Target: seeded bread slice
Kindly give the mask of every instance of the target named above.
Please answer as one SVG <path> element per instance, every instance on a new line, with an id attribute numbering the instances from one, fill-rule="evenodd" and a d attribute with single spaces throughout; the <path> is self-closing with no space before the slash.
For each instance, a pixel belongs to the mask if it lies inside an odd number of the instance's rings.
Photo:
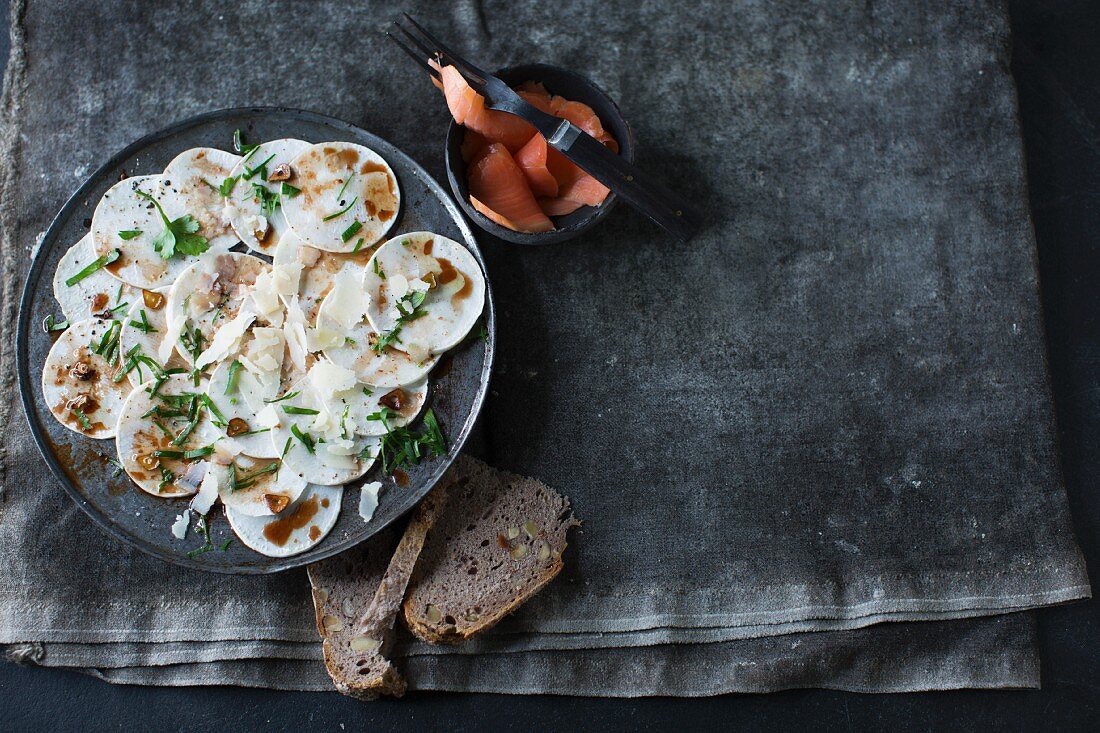
<path id="1" fill-rule="evenodd" d="M 432 643 L 457 643 L 489 628 L 533 596 L 560 572 L 569 528 L 581 524 L 572 514 L 568 500 L 538 480 L 494 469 L 481 461 L 463 455 L 455 462 L 447 505 L 429 534 L 415 569 L 403 607 L 406 625 L 417 637 Z"/>
<path id="2" fill-rule="evenodd" d="M 434 523 L 445 498 L 448 479 L 444 479 L 420 504 L 392 554 L 394 532 L 390 530 L 366 543 L 335 558 L 315 563 L 308 568 L 319 632 L 323 640 L 323 653 L 327 669 L 337 689 L 344 694 L 361 699 L 372 699 L 382 695 L 400 697 L 406 690 L 406 682 L 386 656 L 392 641 L 394 620 L 401 607 L 407 584 L 428 531 Z"/>

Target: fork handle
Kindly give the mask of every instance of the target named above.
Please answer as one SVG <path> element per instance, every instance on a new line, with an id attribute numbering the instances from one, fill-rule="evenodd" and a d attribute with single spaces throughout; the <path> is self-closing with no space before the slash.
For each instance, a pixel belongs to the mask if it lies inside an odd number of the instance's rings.
<path id="1" fill-rule="evenodd" d="M 547 136 L 548 143 L 636 209 L 682 242 L 688 241 L 703 226 L 704 218 L 702 211 L 649 174 L 644 173 L 573 124 L 561 120 L 553 134 Z"/>

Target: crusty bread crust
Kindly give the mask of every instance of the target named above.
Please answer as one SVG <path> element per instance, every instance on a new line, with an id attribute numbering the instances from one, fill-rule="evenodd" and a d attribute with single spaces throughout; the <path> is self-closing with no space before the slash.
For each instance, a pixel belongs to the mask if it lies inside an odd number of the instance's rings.
<path id="1" fill-rule="evenodd" d="M 434 523 L 445 500 L 449 479 L 443 479 L 422 501 L 387 564 L 383 566 L 384 551 L 393 546 L 392 531 L 338 557 L 312 565 L 308 568 L 318 629 L 323 641 L 323 654 L 329 674 L 339 692 L 360 699 L 373 699 L 381 695 L 400 697 L 406 690 L 406 682 L 386 656 L 392 643 L 393 625 L 426 534 Z M 364 613 L 361 605 L 368 596 L 373 598 Z"/>

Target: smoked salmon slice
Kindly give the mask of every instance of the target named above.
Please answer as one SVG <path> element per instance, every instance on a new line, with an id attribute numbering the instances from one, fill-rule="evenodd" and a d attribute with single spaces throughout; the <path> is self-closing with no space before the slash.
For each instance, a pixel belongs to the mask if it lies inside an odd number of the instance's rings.
<path id="1" fill-rule="evenodd" d="M 555 96 L 550 99 L 550 113 L 568 120 L 591 136 L 611 148 L 614 152 L 618 153 L 618 144 L 614 139 L 604 128 L 599 118 L 591 107 L 583 103 L 569 100 Z"/>
<path id="2" fill-rule="evenodd" d="M 539 232 L 553 230 L 549 216 L 565 216 L 583 206 L 600 206 L 609 194 L 609 189 L 549 145 L 533 126 L 518 117 L 486 108 L 485 101 L 453 66 L 441 66 L 433 60 L 431 64 L 441 75 L 432 81 L 444 92 L 449 110 L 457 123 L 466 128 L 460 152 L 466 164 L 471 203 L 475 209 L 500 225 L 519 231 Z M 617 154 L 620 150 L 617 141 L 603 126 L 597 114 L 589 105 L 553 95 L 540 82 L 526 81 L 515 88 L 517 93 L 529 103 L 544 112 L 568 120 Z"/>
<path id="3" fill-rule="evenodd" d="M 584 205 L 582 203 L 562 198 L 539 198 L 538 202 L 543 211 L 548 217 L 563 216 L 572 213 Z"/>
<path id="4" fill-rule="evenodd" d="M 504 144 L 511 153 L 520 149 L 536 132 L 533 126 L 516 116 L 486 108 L 484 99 L 472 89 L 454 66 L 441 67 L 434 61 L 429 62 L 440 71 L 442 87 L 450 112 L 457 123 L 477 132 L 492 141 Z"/>
<path id="5" fill-rule="evenodd" d="M 533 232 L 546 232 L 554 229 L 553 224 L 539 206 L 527 182 L 526 177 L 505 146 L 500 143 L 491 143 L 485 152 L 468 170 L 469 191 L 472 205 L 484 214 L 498 223 L 518 231 Z M 498 219 L 483 210 L 487 209 L 501 217 Z"/>
<path id="6" fill-rule="evenodd" d="M 547 163 L 549 147 L 544 137 L 540 134 L 535 134 L 514 156 L 515 162 L 521 169 L 526 177 L 532 192 L 536 197 L 553 197 L 557 195 L 559 185 L 558 181 L 548 168 Z"/>

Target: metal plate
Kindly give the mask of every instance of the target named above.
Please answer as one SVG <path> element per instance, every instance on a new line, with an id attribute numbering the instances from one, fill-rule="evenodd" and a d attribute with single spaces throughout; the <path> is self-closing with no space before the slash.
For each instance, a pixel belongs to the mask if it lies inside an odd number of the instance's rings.
<path id="1" fill-rule="evenodd" d="M 362 480 L 348 485 L 337 524 L 325 539 L 309 551 L 290 558 L 269 558 L 252 551 L 236 540 L 220 508 L 212 512 L 211 532 L 215 546 L 234 538 L 227 551 L 212 550 L 189 559 L 185 553 L 202 543 L 191 531 L 186 541 L 176 540 L 169 531 L 174 519 L 189 505 L 186 499 L 159 499 L 141 491 L 106 460 L 115 456 L 114 440 L 92 440 L 62 427 L 50 414 L 40 390 L 41 368 L 53 340 L 40 327 L 47 314 L 62 315 L 52 295 L 51 279 L 61 255 L 88 231 L 93 211 L 104 192 L 123 175 L 156 174 L 178 153 L 191 147 L 206 146 L 228 149 L 235 129 L 240 128 L 251 142 L 292 136 L 312 142 L 347 141 L 363 144 L 382 154 L 395 172 L 402 194 L 402 207 L 390 235 L 419 230 L 433 231 L 464 243 L 485 271 L 484 261 L 471 231 L 453 200 L 417 163 L 389 143 L 349 123 L 315 113 L 283 108 L 241 108 L 204 113 L 142 138 L 119 153 L 87 179 L 55 217 L 35 255 L 21 299 L 17 335 L 17 363 L 21 397 L 34 439 L 52 472 L 80 507 L 109 534 L 151 555 L 172 563 L 220 573 L 255 574 L 281 571 L 335 555 L 371 537 L 412 508 L 442 476 L 467 439 L 486 396 L 494 351 L 495 317 L 487 278 L 485 321 L 488 338 L 469 338 L 443 358 L 433 373 L 428 406 L 433 407 L 449 443 L 449 453 L 408 470 L 408 483 L 400 487 L 388 478 L 375 516 L 368 524 L 358 516 L 358 486 L 364 481 L 383 480 L 377 465 Z"/>

